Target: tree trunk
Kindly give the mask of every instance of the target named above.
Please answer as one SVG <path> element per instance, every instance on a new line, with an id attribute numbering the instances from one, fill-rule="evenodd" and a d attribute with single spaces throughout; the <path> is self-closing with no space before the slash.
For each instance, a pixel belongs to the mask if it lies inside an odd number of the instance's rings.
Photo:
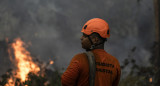
<path id="1" fill-rule="evenodd" d="M 155 29 L 156 33 L 156 45 L 155 50 L 156 48 L 155 53 L 155 66 L 158 70 L 158 71 L 155 76 L 155 86 L 160 86 L 160 0 L 154 0 L 155 14 L 155 23 L 156 31 Z"/>

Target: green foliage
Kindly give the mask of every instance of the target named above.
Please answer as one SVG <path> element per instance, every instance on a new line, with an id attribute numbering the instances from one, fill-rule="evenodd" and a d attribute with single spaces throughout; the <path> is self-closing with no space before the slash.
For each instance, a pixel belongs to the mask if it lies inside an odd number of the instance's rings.
<path id="1" fill-rule="evenodd" d="M 151 67 L 145 67 L 139 66 L 135 64 L 133 66 L 132 64 L 131 70 L 127 76 L 122 79 L 121 78 L 120 85 L 118 86 L 155 86 L 154 83 L 155 85 L 155 81 L 148 81 L 151 79 L 153 80 L 154 78 L 155 72 L 156 74 L 156 69 L 155 68 L 150 66 Z"/>
<path id="2" fill-rule="evenodd" d="M 50 77 L 52 79 L 49 80 L 50 84 L 47 86 L 61 86 L 61 73 L 60 75 L 59 71 L 55 71 L 53 75 Z M 49 78 L 49 76 L 47 77 Z"/>
<path id="3" fill-rule="evenodd" d="M 136 64 L 136 60 L 132 58 L 133 56 L 132 57 L 134 50 L 135 52 L 136 48 L 135 46 L 131 51 L 128 56 L 130 58 L 125 59 L 122 66 L 121 65 L 122 73 L 122 77 L 120 81 L 119 86 L 157 86 L 156 83 L 157 83 L 157 79 L 155 75 L 158 73 L 159 69 L 159 68 L 156 67 L 152 64 L 148 66 L 144 66 L 138 65 Z"/>
<path id="4" fill-rule="evenodd" d="M 47 80 L 47 78 L 45 77 L 39 76 L 35 74 L 30 72 L 28 75 L 28 80 L 24 82 L 24 85 L 33 86 L 44 86 L 44 84 Z"/>

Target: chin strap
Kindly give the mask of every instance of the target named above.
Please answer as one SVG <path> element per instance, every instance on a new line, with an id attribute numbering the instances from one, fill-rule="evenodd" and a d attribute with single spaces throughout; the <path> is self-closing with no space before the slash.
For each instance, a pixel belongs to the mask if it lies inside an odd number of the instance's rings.
<path id="1" fill-rule="evenodd" d="M 88 34 L 88 38 L 90 41 L 91 45 L 90 50 L 94 49 L 95 47 L 95 46 L 92 41 L 89 35 Z"/>
<path id="2" fill-rule="evenodd" d="M 90 40 L 91 44 L 90 50 L 95 49 L 95 47 L 104 43 L 105 42 L 102 42 L 98 44 L 94 45 L 89 35 L 88 38 Z"/>

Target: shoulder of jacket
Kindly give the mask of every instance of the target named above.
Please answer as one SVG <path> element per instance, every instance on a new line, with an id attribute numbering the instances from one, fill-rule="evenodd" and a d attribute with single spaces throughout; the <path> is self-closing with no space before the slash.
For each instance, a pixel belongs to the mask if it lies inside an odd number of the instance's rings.
<path id="1" fill-rule="evenodd" d="M 114 61 L 118 61 L 118 59 L 114 56 L 108 53 L 107 53 L 109 57 L 113 59 Z"/>
<path id="2" fill-rule="evenodd" d="M 77 54 L 73 57 L 78 59 L 79 58 L 86 57 L 86 54 L 84 53 L 79 53 Z"/>
<path id="3" fill-rule="evenodd" d="M 116 65 L 119 67 L 120 67 L 120 64 L 118 60 L 115 56 L 112 56 L 112 55 L 108 53 L 109 57 L 111 57 Z"/>

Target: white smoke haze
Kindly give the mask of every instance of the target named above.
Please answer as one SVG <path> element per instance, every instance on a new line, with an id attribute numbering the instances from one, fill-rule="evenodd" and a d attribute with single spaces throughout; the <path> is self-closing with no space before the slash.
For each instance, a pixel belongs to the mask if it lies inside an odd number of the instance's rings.
<path id="1" fill-rule="evenodd" d="M 144 65 L 148 64 L 148 60 L 152 54 L 150 50 L 153 44 L 155 39 L 154 28 L 155 28 L 154 23 L 154 13 L 153 4 L 152 0 L 93 0 L 91 1 L 81 0 L 25 0 L 0 0 L 0 40 L 2 41 L 8 37 L 10 41 L 20 36 L 25 42 L 31 42 L 32 44 L 28 49 L 31 53 L 35 57 L 42 61 L 49 61 L 49 59 L 55 59 L 54 67 L 60 70 L 67 67 L 70 61 L 75 54 L 85 52 L 81 47 L 80 40 L 82 33 L 80 32 L 83 25 L 86 21 L 92 18 L 98 17 L 106 20 L 109 24 L 111 31 L 111 36 L 105 46 L 106 51 L 110 53 L 117 58 L 122 65 L 123 60 L 128 57 L 129 53 L 133 47 L 136 47 L 136 51 L 135 51 L 133 56 L 137 63 Z M 0 69 L 4 69 L 0 73 L 1 75 L 10 67 L 3 63 L 7 62 L 6 58 L 0 56 L 0 63 L 1 61 Z"/>

